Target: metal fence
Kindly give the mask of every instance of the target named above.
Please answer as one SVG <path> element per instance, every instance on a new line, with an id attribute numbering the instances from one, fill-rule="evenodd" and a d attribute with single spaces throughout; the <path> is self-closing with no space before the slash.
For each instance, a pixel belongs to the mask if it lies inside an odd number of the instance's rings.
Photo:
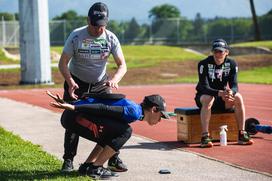
<path id="1" fill-rule="evenodd" d="M 0 46 L 19 46 L 19 33 L 20 35 L 19 28 L 19 22 L 15 21 L 0 21 Z"/>
<path id="2" fill-rule="evenodd" d="M 116 34 L 122 44 L 170 44 L 174 45 L 187 44 L 198 44 L 211 42 L 213 39 L 221 37 L 225 39 L 229 42 L 247 41 L 252 40 L 254 36 L 253 29 L 249 26 L 246 31 L 235 24 L 235 23 L 222 26 L 223 27 L 216 27 L 217 31 L 213 31 L 212 26 L 205 23 L 201 30 L 194 26 L 187 20 L 178 19 L 163 19 L 155 21 L 142 21 L 141 24 L 136 23 L 136 25 L 128 22 L 125 26 L 116 28 L 116 27 L 109 23 L 107 28 Z M 63 45 L 66 39 L 72 30 L 78 27 L 86 25 L 86 21 L 50 21 L 49 27 L 50 31 L 50 41 L 51 45 Z M 19 46 L 19 22 L 15 21 L 0 21 L 0 46 Z M 262 36 L 272 40 L 271 34 L 269 35 L 264 35 Z"/>

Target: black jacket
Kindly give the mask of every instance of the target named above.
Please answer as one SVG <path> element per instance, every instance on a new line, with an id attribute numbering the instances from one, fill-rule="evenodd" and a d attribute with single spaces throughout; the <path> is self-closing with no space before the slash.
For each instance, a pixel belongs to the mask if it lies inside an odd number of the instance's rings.
<path id="1" fill-rule="evenodd" d="M 219 90 L 225 90 L 228 84 L 232 90 L 234 94 L 239 91 L 238 90 L 238 86 L 237 79 L 238 68 L 236 63 L 234 60 L 227 58 L 223 61 L 225 62 L 220 65 L 216 65 L 215 61 L 213 57 L 214 56 L 210 56 L 205 59 L 199 62 L 198 67 L 198 71 L 199 81 L 196 87 L 197 93 L 197 94 L 202 95 L 204 94 L 213 96 L 217 96 Z"/>

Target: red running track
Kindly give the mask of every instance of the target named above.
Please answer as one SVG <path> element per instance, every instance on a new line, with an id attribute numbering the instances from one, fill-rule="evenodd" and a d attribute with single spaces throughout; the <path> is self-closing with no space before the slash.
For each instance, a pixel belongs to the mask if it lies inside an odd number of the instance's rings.
<path id="1" fill-rule="evenodd" d="M 158 125 L 151 127 L 144 123 L 139 122 L 131 123 L 135 134 L 140 135 L 166 144 L 173 148 L 180 148 L 216 159 L 225 162 L 261 172 L 272 174 L 272 161 L 271 157 L 272 143 L 272 135 L 258 133 L 253 138 L 255 142 L 253 146 L 241 146 L 236 144 L 235 142 L 229 143 L 227 147 L 220 147 L 217 142 L 213 148 L 203 149 L 199 148 L 199 144 L 186 145 L 177 141 L 176 137 L 176 121 L 174 118 L 168 121 L 163 121 Z M 128 98 L 140 103 L 145 95 L 154 94 L 160 94 L 166 99 L 168 111 L 173 112 L 176 107 L 190 107 L 195 106 L 194 100 L 195 90 L 195 85 L 191 84 L 174 84 L 172 85 L 161 85 L 139 86 L 121 86 L 116 92 L 126 94 Z M 259 119 L 261 124 L 272 125 L 272 85 L 240 84 L 239 88 L 242 95 L 243 95 L 246 109 L 246 118 L 253 117 Z M 0 91 L 0 97 L 4 97 L 19 101 L 24 102 L 46 108 L 55 111 L 61 111 L 48 106 L 50 98 L 46 96 L 45 89 L 33 89 L 31 90 L 4 90 Z M 62 89 L 50 89 L 50 91 L 62 94 Z"/>

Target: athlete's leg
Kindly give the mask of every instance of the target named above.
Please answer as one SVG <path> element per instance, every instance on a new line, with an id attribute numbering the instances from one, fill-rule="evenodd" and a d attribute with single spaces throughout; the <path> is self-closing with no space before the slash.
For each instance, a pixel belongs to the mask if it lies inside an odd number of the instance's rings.
<path id="1" fill-rule="evenodd" d="M 202 95 L 200 98 L 201 105 L 200 116 L 202 128 L 202 133 L 207 133 L 209 132 L 208 128 L 209 130 L 209 123 L 211 116 L 211 109 L 214 101 L 214 97 L 207 95 Z"/>
<path id="2" fill-rule="evenodd" d="M 116 153 L 116 151 L 112 148 L 110 146 L 106 145 L 102 150 L 102 151 L 98 156 L 96 160 L 93 164 L 93 165 L 98 166 L 103 166 L 106 161 Z"/>
<path id="3" fill-rule="evenodd" d="M 113 120 L 106 117 L 96 117 L 89 115 L 84 115 L 71 111 L 65 110 L 62 115 L 61 121 L 63 126 L 67 129 L 83 137 L 92 141 L 96 142 L 99 146 L 96 146 L 93 152 L 90 156 L 90 161 L 95 161 L 101 153 L 102 148 L 101 150 L 100 145 L 103 149 L 106 145 L 113 149 L 115 153 L 125 144 L 132 134 L 132 130 L 130 126 L 126 123 L 121 120 Z"/>
<path id="4" fill-rule="evenodd" d="M 235 103 L 234 101 L 235 107 L 235 117 L 238 124 L 238 129 L 241 130 L 245 130 L 245 108 L 242 95 L 240 93 L 236 93 L 235 96 Z"/>
<path id="5" fill-rule="evenodd" d="M 75 156 L 77 153 L 78 144 L 79 140 L 79 136 L 70 130 L 65 129 L 64 142 L 64 154 L 63 156 L 64 162 L 62 166 L 62 171 L 68 172 L 73 170 L 73 160 Z M 87 90 L 88 86 L 89 85 L 85 83 L 80 80 L 76 77 L 72 75 L 73 78 L 78 85 L 79 87 L 80 88 L 75 90 L 75 94 L 79 97 Z M 73 101 L 73 100 L 69 94 L 69 90 L 68 92 L 69 87 L 66 81 L 64 83 L 64 93 L 63 97 L 64 101 L 68 102 Z M 69 117 L 65 118 L 68 119 L 69 119 Z"/>
<path id="6" fill-rule="evenodd" d="M 94 163 L 97 159 L 99 155 L 100 155 L 104 148 L 104 147 L 101 146 L 97 144 L 96 145 L 88 157 L 85 162 L 88 163 Z"/>

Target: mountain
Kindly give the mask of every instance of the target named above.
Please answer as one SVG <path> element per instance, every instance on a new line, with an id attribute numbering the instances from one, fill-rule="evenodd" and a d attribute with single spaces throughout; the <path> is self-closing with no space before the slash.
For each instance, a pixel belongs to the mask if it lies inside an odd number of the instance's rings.
<path id="1" fill-rule="evenodd" d="M 214 0 L 128 0 L 100 0 L 108 5 L 110 13 L 110 19 L 119 20 L 129 20 L 134 17 L 138 20 L 143 21 L 148 20 L 148 11 L 155 6 L 167 3 L 174 5 L 180 9 L 181 15 L 189 19 L 194 19 L 194 18 L 198 12 L 205 18 L 214 18 L 215 16 L 228 18 L 233 17 L 251 17 L 251 13 L 250 9 L 249 0 L 220 0 L 222 1 Z M 88 9 L 93 3 L 98 1 L 88 0 L 48 0 L 49 6 L 49 19 L 61 14 L 66 11 L 71 10 L 75 10 L 78 14 L 83 15 L 87 15 Z M 257 15 L 262 15 L 266 13 L 272 9 L 272 0 L 254 0 Z M 18 0 L 0 0 L 0 12 L 18 12 Z"/>

